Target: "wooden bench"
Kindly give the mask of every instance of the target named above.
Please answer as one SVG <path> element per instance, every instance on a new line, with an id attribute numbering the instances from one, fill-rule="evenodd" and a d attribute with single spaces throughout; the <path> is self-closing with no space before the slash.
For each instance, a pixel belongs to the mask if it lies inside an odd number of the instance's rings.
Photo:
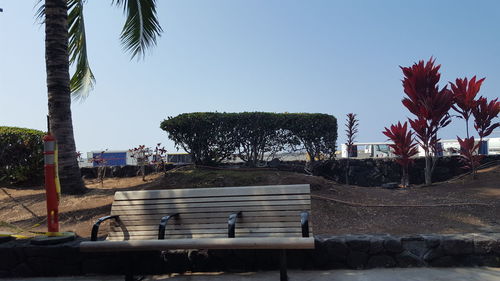
<path id="1" fill-rule="evenodd" d="M 310 188 L 308 184 L 302 185 L 283 185 L 212 188 L 181 189 L 116 192 L 112 206 L 111 214 L 98 220 L 93 227 L 91 241 L 81 243 L 81 251 L 88 252 L 132 251 L 182 249 L 276 249 L 281 251 L 280 266 L 280 280 L 287 280 L 286 271 L 286 249 L 314 249 L 314 239 L 312 233 L 312 226 L 309 221 L 310 207 Z M 96 241 L 100 223 L 106 220 L 111 220 L 108 235 L 106 241 Z"/>

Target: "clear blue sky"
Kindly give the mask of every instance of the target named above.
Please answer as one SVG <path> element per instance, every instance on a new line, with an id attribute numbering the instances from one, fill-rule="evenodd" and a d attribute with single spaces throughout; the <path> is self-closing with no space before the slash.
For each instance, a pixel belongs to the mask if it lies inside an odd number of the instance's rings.
<path id="1" fill-rule="evenodd" d="M 500 87 L 500 1 L 434 1 L 384 1 L 285 1 L 271 0 L 237 1 L 233 0 L 195 1 L 158 1 L 158 14 L 165 33 L 144 61 L 130 61 L 129 55 L 124 53 L 118 39 L 124 19 L 121 9 L 110 6 L 111 1 L 96 0 L 87 2 L 85 12 L 90 62 L 97 80 L 96 88 L 85 102 L 72 104 L 73 120 L 77 149 L 82 152 L 104 149 L 126 149 L 142 144 L 151 146 L 160 141 L 171 151 L 175 151 L 158 124 L 167 117 L 194 111 L 224 111 L 315 112 L 332 114 L 339 119 L 339 143 L 344 142 L 344 116 L 351 111 L 358 114 L 360 121 L 358 141 L 384 141 L 383 127 L 404 119 L 410 114 L 401 104 L 403 95 L 399 65 L 407 66 L 418 60 L 435 56 L 442 67 L 442 86 L 458 77 L 478 75 L 487 77 L 480 94 L 490 98 L 499 97 Z M 47 109 L 44 57 L 44 28 L 34 23 L 35 0 L 0 0 L 0 47 L 0 125 L 45 129 Z M 463 120 L 456 120 L 439 134 L 443 138 L 453 138 L 464 133 Z"/>

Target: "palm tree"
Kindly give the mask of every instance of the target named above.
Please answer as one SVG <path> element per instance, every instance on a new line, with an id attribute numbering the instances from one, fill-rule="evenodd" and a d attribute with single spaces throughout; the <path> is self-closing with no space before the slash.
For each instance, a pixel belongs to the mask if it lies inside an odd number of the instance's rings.
<path id="1" fill-rule="evenodd" d="M 73 131 L 71 109 L 71 98 L 78 99 L 84 99 L 93 87 L 95 79 L 90 68 L 87 56 L 86 41 L 83 13 L 84 0 L 45 0 L 38 10 L 38 17 L 44 17 L 46 38 L 45 43 L 45 50 L 48 96 L 48 105 L 50 130 L 57 140 L 59 152 L 59 174 L 63 193 L 73 194 L 84 193 L 86 189 L 83 183 L 78 165 Z M 119 7 L 123 7 L 126 19 L 120 38 L 125 50 L 131 53 L 132 58 L 137 57 L 143 57 L 147 48 L 154 46 L 162 31 L 156 16 L 156 0 L 113 0 L 112 4 Z M 75 74 L 70 79 L 69 66 L 75 62 L 76 66 Z"/>

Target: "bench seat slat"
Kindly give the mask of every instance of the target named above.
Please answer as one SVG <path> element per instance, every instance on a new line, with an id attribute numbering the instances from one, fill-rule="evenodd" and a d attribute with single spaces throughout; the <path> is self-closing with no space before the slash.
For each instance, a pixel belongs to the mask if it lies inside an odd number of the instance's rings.
<path id="1" fill-rule="evenodd" d="M 235 225 L 237 229 L 242 228 L 267 228 L 271 227 L 280 228 L 300 228 L 300 224 L 299 220 L 294 222 L 239 222 Z M 227 222 L 219 222 L 217 223 L 203 223 L 185 224 L 181 224 L 169 223 L 167 226 L 167 230 L 173 230 L 196 229 L 212 229 L 210 228 L 227 229 Z M 136 225 L 126 224 L 126 228 L 130 231 L 135 230 L 158 230 L 158 220 L 156 223 Z M 111 231 L 120 231 L 121 229 L 120 224 L 111 224 Z"/>
<path id="2" fill-rule="evenodd" d="M 266 233 L 301 233 L 301 229 L 297 227 L 298 228 L 256 228 L 248 229 L 250 228 L 236 229 L 236 235 L 241 234 Z M 217 229 L 214 228 L 210 229 L 188 229 L 178 230 L 166 229 L 166 235 L 173 235 L 180 234 L 178 235 L 191 234 L 217 234 L 219 233 L 227 235 L 227 228 Z M 152 229 L 148 230 L 126 230 L 131 235 L 153 235 L 158 234 L 158 229 Z M 110 236 L 117 235 L 121 236 L 123 231 L 114 231 L 109 233 Z"/>
<path id="3" fill-rule="evenodd" d="M 162 240 L 146 240 L 124 241 L 105 241 L 83 242 L 80 245 L 80 249 L 85 252 L 112 251 L 140 251 L 151 250 L 153 251 L 175 249 L 314 249 L 314 238 L 278 238 L 270 237 L 268 238 L 234 238 L 230 239 L 224 238 L 188 239 Z"/>
<path id="4" fill-rule="evenodd" d="M 112 211 L 129 210 L 146 210 L 150 209 L 171 208 L 175 209 L 188 208 L 196 209 L 200 208 L 211 207 L 220 207 L 221 205 L 226 207 L 237 206 L 237 207 L 250 206 L 268 207 L 272 206 L 293 205 L 306 205 L 311 201 L 304 199 L 296 199 L 294 200 L 285 200 L 263 201 L 249 201 L 227 202 L 221 202 L 199 203 L 173 203 L 169 204 L 165 203 L 157 204 L 135 205 L 124 206 L 124 205 L 119 206 L 115 205 L 112 206 Z"/>
<path id="5" fill-rule="evenodd" d="M 228 202 L 255 201 L 263 201 L 286 200 L 310 200 L 310 194 L 295 194 L 291 195 L 262 195 L 240 196 L 209 197 L 185 198 L 154 199 L 147 199 L 125 200 L 117 200 L 112 205 L 121 206 L 141 205 L 160 204 L 170 204 L 174 203 L 178 204 L 187 203 L 200 203 L 223 202 Z"/>
<path id="6" fill-rule="evenodd" d="M 147 191 L 131 191 L 115 192 L 115 200 L 153 199 L 169 198 L 216 197 L 257 195 L 269 195 L 292 194 L 306 194 L 310 193 L 309 185 L 304 184 L 302 185 L 276 185 L 270 186 L 232 187 L 210 188 L 182 189 L 151 190 Z"/>
<path id="7" fill-rule="evenodd" d="M 284 211 L 279 213 L 259 212 L 245 212 L 246 215 L 237 221 L 254 222 L 296 222 L 300 220 L 300 211 Z M 191 214 L 181 214 L 181 218 L 172 220 L 169 224 L 191 223 L 216 222 L 227 222 L 228 217 L 228 213 L 214 213 L 212 214 L 195 213 Z M 154 215 L 130 215 L 122 216 L 121 219 L 126 225 L 136 225 L 148 224 L 157 224 L 162 217 L 168 214 L 158 214 Z"/>
<path id="8" fill-rule="evenodd" d="M 166 235 L 166 240 L 187 239 L 215 238 L 220 238 L 231 239 L 233 238 L 227 238 L 227 234 L 192 234 L 188 235 Z M 289 237 L 300 238 L 299 233 L 256 233 L 252 234 L 246 234 L 236 235 L 236 238 L 260 238 L 258 239 L 269 237 Z M 107 237 L 108 241 L 137 240 L 158 240 L 157 235 L 137 235 L 119 236 L 115 236 Z"/>
<path id="9" fill-rule="evenodd" d="M 228 214 L 238 211 L 293 211 L 293 210 L 297 211 L 310 210 L 310 205 L 305 204 L 301 205 L 290 205 L 268 206 L 247 206 L 238 208 L 238 206 L 230 207 L 217 207 L 195 208 L 161 208 L 150 210 L 113 210 L 112 208 L 111 215 L 130 215 L 161 214 L 165 215 L 171 213 L 178 213 L 182 214 L 191 213 L 204 213 L 211 212 L 209 213 L 224 212 Z"/>

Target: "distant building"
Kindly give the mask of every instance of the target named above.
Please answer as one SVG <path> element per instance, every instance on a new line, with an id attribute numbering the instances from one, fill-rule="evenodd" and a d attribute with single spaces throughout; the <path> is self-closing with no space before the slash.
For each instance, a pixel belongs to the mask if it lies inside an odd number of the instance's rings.
<path id="1" fill-rule="evenodd" d="M 350 157 L 359 159 L 366 158 L 374 158 L 395 157 L 389 146 L 390 142 L 366 142 L 360 143 L 354 143 L 355 148 L 353 150 Z M 456 139 L 452 139 L 450 140 L 442 140 L 439 142 L 440 150 L 437 156 L 444 156 L 459 155 L 460 145 Z M 485 138 L 482 148 L 481 154 L 487 154 L 491 155 L 500 154 L 500 137 L 498 138 Z M 347 145 L 343 144 L 341 146 L 341 158 L 347 158 Z M 418 156 L 422 157 L 425 156 L 425 152 L 421 146 L 418 146 Z"/>
<path id="2" fill-rule="evenodd" d="M 193 163 L 191 154 L 187 153 L 170 153 L 172 154 L 167 154 L 166 161 L 167 164 L 179 165 L 186 164 L 191 164 Z"/>
<path id="3" fill-rule="evenodd" d="M 389 142 L 367 142 L 361 143 L 354 143 L 354 148 L 350 156 L 352 158 L 375 158 L 390 157 L 394 157 L 394 154 L 390 151 Z M 347 158 L 347 145 L 343 144 L 341 146 L 341 158 Z"/>
<path id="4" fill-rule="evenodd" d="M 133 165 L 137 165 L 137 160 L 131 156 L 131 152 L 127 150 L 109 150 L 105 151 L 92 151 L 87 153 L 87 161 L 90 162 L 92 167 L 95 167 L 103 165 L 106 166 L 120 166 Z M 92 161 L 92 159 L 102 159 L 104 160 L 101 164 L 97 161 Z"/>

